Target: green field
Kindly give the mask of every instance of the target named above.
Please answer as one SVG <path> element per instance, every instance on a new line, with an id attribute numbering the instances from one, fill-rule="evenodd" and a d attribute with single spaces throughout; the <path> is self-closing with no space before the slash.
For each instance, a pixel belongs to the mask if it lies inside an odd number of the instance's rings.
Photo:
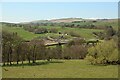
<path id="1" fill-rule="evenodd" d="M 11 62 L 14 64 L 10 66 L 3 66 L 2 69 L 2 77 L 5 78 L 117 78 L 118 76 L 118 65 L 94 65 L 88 64 L 90 63 L 85 60 L 61 60 L 57 59 L 49 62 L 50 61 L 41 60 L 37 60 L 37 63 L 36 61 L 35 65 L 31 63 L 32 64 L 28 64 L 27 60 L 26 62 L 25 60 L 23 65 L 16 65 L 15 66 L 16 62 Z M 69 34 L 71 32 L 73 32 L 80 35 L 82 37 L 89 40 L 94 40 L 95 38 L 93 34 L 91 33 L 96 32 L 103 32 L 103 30 L 98 29 L 94 29 L 76 28 L 65 27 L 55 26 L 33 26 L 36 27 L 42 28 L 41 27 L 49 29 L 51 28 L 55 28 L 59 31 L 56 33 L 52 33 L 36 34 L 32 33 L 34 32 L 29 32 L 25 30 L 21 27 L 14 27 L 6 26 L 2 26 L 2 29 L 7 31 L 10 32 L 17 32 L 20 37 L 26 40 L 31 40 L 38 37 L 43 39 L 50 36 L 50 38 L 57 39 L 63 34 L 64 34 L 68 33 L 68 34 L 69 35 L 65 35 L 65 38 L 69 39 L 67 40 L 74 38 L 73 36 Z M 117 30 L 117 25 L 115 21 L 103 22 L 100 21 L 93 24 L 101 27 L 109 26 L 112 25 L 115 30 Z M 81 23 L 76 23 L 74 24 L 87 25 L 92 24 L 91 22 L 85 22 Z M 57 47 L 55 46 L 49 46 L 52 47 Z M 59 34 L 60 31 L 62 34 Z M 64 44 L 63 47 L 64 49 Z M 1 27 L 0 29 L 1 31 Z"/>
<path id="2" fill-rule="evenodd" d="M 98 21 L 94 23 L 89 21 L 87 22 L 74 23 L 76 26 L 78 24 L 82 26 L 83 25 L 88 25 L 92 24 L 96 26 L 100 26 L 101 28 L 107 26 L 111 26 L 116 30 L 118 30 L 118 20 L 116 18 L 115 20 L 103 21 Z"/>
<path id="3" fill-rule="evenodd" d="M 25 40 L 29 40 L 34 38 L 40 36 L 39 34 L 35 34 L 31 32 L 26 31 L 22 28 L 18 27 L 4 27 L 1 29 L 6 30 L 10 32 L 17 32 L 19 36 L 25 39 Z"/>
<path id="4" fill-rule="evenodd" d="M 9 66 L 3 67 L 2 71 L 3 75 L 2 73 L 3 78 L 117 78 L 118 76 L 118 66 L 116 65 L 109 65 L 105 66 L 95 65 L 91 65 L 87 62 L 84 60 L 55 60 L 51 62 L 41 61 L 43 60 L 39 61 L 39 65 L 29 66 L 31 65 L 25 65 L 24 63 L 24 66 Z"/>
<path id="5" fill-rule="evenodd" d="M 10 32 L 17 32 L 19 36 L 20 36 L 24 39 L 26 40 L 30 40 L 37 37 L 53 36 L 54 37 L 58 36 L 60 35 L 56 33 L 52 33 L 40 34 L 35 34 L 31 32 L 29 32 L 27 31 L 22 28 L 18 27 L 4 27 L 1 29 L 6 30 Z M 54 28 L 59 29 L 57 30 L 64 33 L 65 32 L 71 32 L 72 31 L 78 34 L 82 37 L 84 37 L 88 39 L 95 38 L 93 34 L 92 36 L 92 32 L 99 32 L 103 30 L 93 29 L 87 29 L 73 28 L 66 28 L 56 27 Z M 47 26 L 43 26 L 42 27 L 48 28 L 52 28 L 54 27 Z M 71 36 L 69 35 L 65 37 L 71 38 Z"/>

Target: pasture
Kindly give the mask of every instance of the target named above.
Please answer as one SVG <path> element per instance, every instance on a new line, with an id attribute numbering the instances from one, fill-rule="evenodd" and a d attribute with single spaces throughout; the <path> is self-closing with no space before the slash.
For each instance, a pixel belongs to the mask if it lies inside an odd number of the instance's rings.
<path id="1" fill-rule="evenodd" d="M 48 36 L 57 37 L 60 35 L 57 33 L 51 33 L 39 34 L 35 34 L 31 32 L 29 32 L 20 27 L 6 27 L 6 26 L 1 29 L 6 30 L 10 32 L 17 32 L 19 36 L 26 40 L 30 40 L 38 37 L 45 37 Z M 43 26 L 40 27 L 50 28 L 54 28 L 58 29 L 58 32 L 63 32 L 61 33 L 67 32 L 71 32 L 71 31 L 76 33 L 80 35 L 80 36 L 85 38 L 88 39 L 95 38 L 93 34 L 91 33 L 96 32 L 100 32 L 103 30 L 95 29 L 88 29 L 74 28 L 62 28 L 57 26 L 57 27 Z M 65 36 L 68 38 L 71 38 L 71 36 L 69 35 Z"/>
<path id="2" fill-rule="evenodd" d="M 27 64 L 27 61 L 25 65 L 25 62 L 23 66 L 21 65 L 4 66 L 2 69 L 2 70 L 3 75 L 2 73 L 3 78 L 117 78 L 118 76 L 118 66 L 116 65 L 109 65 L 105 66 L 101 65 L 91 65 L 85 60 L 54 60 L 50 62 L 45 61 L 43 60 L 39 60 L 38 62 L 37 60 L 37 65 L 33 65 Z"/>
<path id="3" fill-rule="evenodd" d="M 55 53 L 53 52 L 55 51 L 51 50 L 48 52 L 52 54 L 43 55 L 43 57 L 46 57 L 46 60 L 37 60 L 36 63 L 28 63 L 28 61 L 24 61 L 24 63 L 25 64 L 21 65 L 22 62 L 20 62 L 17 66 L 15 61 L 11 63 L 13 64 L 10 66 L 7 65 L 2 67 L 2 77 L 5 78 L 117 78 L 118 76 L 118 65 L 112 65 L 102 64 L 92 65 L 84 59 L 85 60 L 81 60 L 77 58 L 74 58 L 71 60 L 59 60 L 60 58 L 52 60 L 53 61 L 47 61 L 48 56 L 50 56 Z M 67 40 L 75 38 L 76 37 L 70 34 L 70 33 L 79 35 L 79 37 L 82 37 L 86 39 L 86 41 L 96 39 L 95 35 L 93 35 L 93 32 L 105 32 L 104 30 L 98 29 L 79 28 L 64 27 L 56 26 L 51 26 L 47 25 L 49 26 L 36 26 L 40 28 L 44 28 L 49 29 L 54 28 L 59 32 L 53 33 L 55 32 L 50 32 L 35 34 L 34 32 L 30 32 L 26 30 L 25 30 L 21 27 L 14 27 L 6 26 L 2 26 L 2 29 L 7 31 L 8 32 L 17 32 L 18 36 L 25 40 L 31 40 L 35 38 L 39 38 L 43 39 L 47 38 L 51 39 L 57 39 L 62 35 L 64 35 L 65 38 L 63 39 Z M 103 27 L 112 25 L 115 30 L 117 30 L 117 22 L 114 21 L 110 22 L 112 21 L 105 22 L 107 21 L 101 22 L 103 21 L 99 21 L 95 23 L 92 24 Z M 67 56 L 71 48 L 71 50 L 77 51 L 71 53 L 76 55 L 75 56 L 79 53 L 79 50 L 83 51 L 82 45 L 77 46 L 80 49 L 76 48 L 76 43 L 74 46 L 70 47 L 70 49 L 66 49 L 64 50 Z M 24 47 L 20 49 L 16 49 L 14 46 L 13 49 L 9 48 L 12 50 L 17 50 L 15 51 L 20 50 L 21 53 L 24 52 L 28 51 L 28 53 L 32 53 L 30 52 L 35 50 L 34 49 L 30 47 L 35 44 L 31 43 L 33 44 L 25 50 Z M 83 23 L 73 23 L 75 24 L 85 25 L 89 25 L 92 23 L 90 22 L 85 22 Z M 109 48 L 105 48 L 103 45 L 102 49 L 104 50 L 107 49 L 107 51 L 113 49 L 110 47 L 112 44 L 107 46 Z M 59 48 L 55 46 L 50 46 L 51 49 L 55 47 L 55 48 L 59 50 Z M 6 54 L 5 52 L 10 49 L 5 47 L 4 54 Z M 11 58 L 14 57 L 16 61 L 18 58 L 16 60 L 16 56 L 12 56 Z M 19 45 L 16 47 L 20 47 L 23 45 Z M 20 54 L 22 55 L 19 57 L 24 56 L 24 54 Z M 104 39 L 99 41 L 103 41 L 104 43 Z M 35 54 L 37 53 L 38 55 L 39 49 L 38 52 L 34 53 Z M 94 50 L 92 50 L 92 53 L 94 53 Z M 20 61 L 22 61 L 22 58 L 20 58 Z M 74 56 L 75 55 L 69 55 L 74 57 Z M 17 53 L 15 53 L 13 52 L 13 55 Z M 11 54 L 10 52 L 9 50 L 9 54 Z M 8 58 L 6 55 L 6 59 Z M 87 49 L 85 48 L 84 48 L 85 50 Z M 105 54 L 107 52 L 103 53 Z M 53 57 L 55 56 L 53 55 L 52 55 Z M 112 56 L 113 58 L 115 57 L 113 56 Z M 8 38 L 7 40 L 9 41 Z M 65 47 L 64 45 L 63 48 Z M 116 55 L 115 58 L 116 60 Z M 10 61 L 5 61 L 8 62 Z M 34 27 L 36 27 L 35 25 Z M 40 47 L 39 45 L 38 47 Z M 100 52 L 99 50 L 98 52 Z M 58 53 L 57 51 L 56 53 Z M 112 54 L 111 52 L 110 54 Z"/>

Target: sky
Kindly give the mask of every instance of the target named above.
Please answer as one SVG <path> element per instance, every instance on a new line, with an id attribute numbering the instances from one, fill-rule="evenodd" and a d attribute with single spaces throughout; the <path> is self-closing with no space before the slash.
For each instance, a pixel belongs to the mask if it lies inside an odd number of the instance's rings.
<path id="1" fill-rule="evenodd" d="M 1 0 L 1 2 L 119 2 L 119 0 Z"/>
<path id="2" fill-rule="evenodd" d="M 1 19 L 0 20 L 0 21 L 5 22 L 12 22 L 16 23 L 21 22 L 27 22 L 37 20 L 44 20 L 64 18 L 117 18 L 118 16 L 118 2 L 3 2 L 1 8 L 0 13 L 2 13 L 0 18 L 3 18 Z"/>

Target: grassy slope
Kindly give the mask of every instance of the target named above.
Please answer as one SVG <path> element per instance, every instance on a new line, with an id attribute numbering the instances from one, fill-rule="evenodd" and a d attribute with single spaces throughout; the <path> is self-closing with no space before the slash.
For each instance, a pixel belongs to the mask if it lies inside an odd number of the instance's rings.
<path id="1" fill-rule="evenodd" d="M 24 66 L 24 68 L 20 67 L 22 66 L 10 67 L 3 67 L 9 71 L 5 71 L 3 68 L 3 75 L 4 79 L 6 76 L 6 78 L 11 77 L 11 78 L 15 77 L 20 78 L 18 77 L 31 78 L 37 77 L 44 78 L 49 77 L 49 78 L 53 77 L 53 78 L 57 77 L 56 78 L 60 77 L 65 78 L 69 78 L 67 77 L 72 78 L 116 78 L 118 74 L 117 71 L 118 73 L 118 66 L 113 65 L 105 66 L 101 66 L 87 65 L 89 64 L 85 62 L 87 61 L 79 60 L 72 60 L 68 61 L 62 61 L 65 63 L 51 63 L 44 65 L 28 66 Z M 51 35 L 58 36 L 58 34 L 34 34 L 30 32 L 23 30 L 25 29 L 19 28 L 11 28 L 6 27 L 6 28 L 4 27 L 3 29 L 13 32 L 18 32 L 18 34 L 22 37 L 27 40 L 29 40 L 39 36 L 46 36 Z M 78 33 L 82 36 L 86 38 L 94 38 L 92 34 L 92 32 L 96 31 L 100 31 L 102 30 L 91 29 L 87 29 L 71 28 L 63 28 L 63 29 L 59 27 L 55 27 L 62 32 L 69 31 L 67 32 L 71 31 L 74 31 Z M 107 24 L 117 26 L 116 24 L 112 23 L 108 24 L 110 23 L 97 22 L 96 25 L 109 25 Z M 46 28 L 50 28 L 49 26 Z M 45 27 L 44 25 L 43 27 Z"/>
<path id="2" fill-rule="evenodd" d="M 71 32 L 69 31 L 73 31 L 79 34 L 83 37 L 90 39 L 90 38 L 94 38 L 93 34 L 91 33 L 94 32 L 99 32 L 103 30 L 91 29 L 86 29 L 74 28 L 65 28 L 60 31 L 62 31 L 66 32 L 65 31 Z"/>
<path id="3" fill-rule="evenodd" d="M 8 70 L 9 71 L 2 70 L 3 72 L 3 78 L 35 78 L 33 77 L 40 78 L 117 78 L 118 74 L 117 71 L 118 73 L 118 66 L 114 65 L 104 66 L 100 66 L 90 65 L 84 60 L 60 60 L 64 63 L 52 63 L 40 65 L 32 66 L 24 66 L 24 69 L 22 66 L 2 67 L 4 68 Z"/>
<path id="4" fill-rule="evenodd" d="M 31 40 L 32 39 L 40 36 L 41 37 L 50 36 L 54 36 L 55 37 L 60 35 L 55 33 L 54 35 L 54 33 L 40 34 L 35 34 L 31 32 L 25 31 L 24 29 L 17 27 L 3 27 L 3 30 L 6 30 L 12 32 L 17 32 L 18 34 L 19 35 L 23 38 L 27 40 Z M 102 30 L 91 29 L 87 29 L 73 28 L 68 28 L 54 27 L 58 29 L 58 31 L 63 32 L 68 32 L 72 31 L 77 33 L 81 35 L 82 37 L 89 38 L 94 38 L 94 35 L 93 37 L 92 32 L 97 32 Z M 41 27 L 52 28 L 49 26 L 43 26 Z M 69 38 L 71 37 L 69 36 L 68 36 Z"/>
<path id="5" fill-rule="evenodd" d="M 96 22 L 95 25 L 99 26 L 103 26 L 103 25 L 107 26 L 111 26 L 116 30 L 118 30 L 118 21 L 116 20 L 112 20 L 114 21 L 104 21 Z"/>
<path id="6" fill-rule="evenodd" d="M 93 37 L 92 32 L 99 32 L 103 30 L 95 29 L 89 29 L 75 28 L 70 28 L 68 27 L 62 28 L 58 26 L 54 27 L 51 28 L 55 28 L 59 30 L 57 31 L 64 32 L 68 32 L 72 31 L 77 33 L 81 35 L 82 37 L 89 38 L 94 38 L 94 35 Z M 43 26 L 41 27 L 48 28 L 48 29 L 52 27 L 50 26 Z"/>
<path id="7" fill-rule="evenodd" d="M 83 25 L 88 25 L 93 24 L 97 26 L 103 27 L 107 26 L 111 26 L 116 30 L 118 30 L 118 23 L 117 19 L 115 20 L 103 21 L 98 21 L 94 23 L 92 22 L 86 22 L 74 23 L 74 24 L 78 25 L 76 24 Z"/>
<path id="8" fill-rule="evenodd" d="M 1 29 L 6 30 L 10 32 L 17 32 L 19 36 L 25 39 L 26 40 L 30 40 L 39 36 L 41 36 L 41 34 L 35 34 L 31 32 L 26 31 L 22 28 L 18 27 L 4 27 Z"/>

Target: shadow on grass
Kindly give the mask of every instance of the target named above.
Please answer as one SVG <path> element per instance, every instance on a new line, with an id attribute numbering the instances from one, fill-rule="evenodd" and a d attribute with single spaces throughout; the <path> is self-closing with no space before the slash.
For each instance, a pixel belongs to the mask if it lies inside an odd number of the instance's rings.
<path id="1" fill-rule="evenodd" d="M 87 65 L 94 66 L 106 66 L 115 65 L 119 65 L 117 64 L 89 64 L 91 63 L 87 64 Z"/>
<path id="2" fill-rule="evenodd" d="M 62 61 L 49 61 L 49 63 L 65 63 Z"/>
<path id="3" fill-rule="evenodd" d="M 39 62 L 31 63 L 33 62 L 29 63 L 25 63 L 21 64 L 23 63 L 9 65 L 5 65 L 2 67 L 13 67 L 11 66 L 15 67 L 19 66 L 17 67 L 22 66 L 31 66 L 42 65 L 46 65 L 50 63 L 65 63 L 62 61 L 41 61 L 43 62 Z"/>

